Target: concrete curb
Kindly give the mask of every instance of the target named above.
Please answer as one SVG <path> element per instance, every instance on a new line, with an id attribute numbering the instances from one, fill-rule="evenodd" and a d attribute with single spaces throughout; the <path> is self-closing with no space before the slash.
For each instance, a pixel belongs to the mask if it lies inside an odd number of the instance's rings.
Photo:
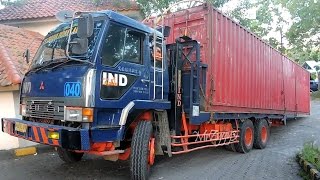
<path id="1" fill-rule="evenodd" d="M 1 150 L 0 153 L 0 160 L 7 160 L 21 157 L 22 156 L 26 156 L 30 155 L 41 154 L 45 153 L 52 152 L 54 151 L 54 147 L 46 145 L 35 145 L 37 146 L 33 146 L 22 148 L 20 148 L 8 150 Z"/>
<path id="2" fill-rule="evenodd" d="M 310 163 L 304 159 L 302 158 L 300 154 L 298 154 L 297 157 L 296 157 L 299 164 L 302 169 L 308 174 L 311 179 L 312 180 L 320 180 L 320 172 Z"/>

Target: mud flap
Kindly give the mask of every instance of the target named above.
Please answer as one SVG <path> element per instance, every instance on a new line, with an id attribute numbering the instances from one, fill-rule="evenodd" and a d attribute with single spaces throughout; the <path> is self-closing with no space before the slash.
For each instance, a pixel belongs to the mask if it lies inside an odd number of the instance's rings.
<path id="1" fill-rule="evenodd" d="M 164 155 L 163 152 L 163 147 L 167 148 L 166 149 L 165 151 L 168 155 L 170 157 L 172 156 L 171 145 L 171 138 L 170 134 L 169 125 L 168 116 L 166 111 L 156 111 L 155 113 L 156 117 L 154 121 L 154 127 L 157 127 L 155 132 L 154 133 L 156 140 L 156 154 L 159 155 Z"/>

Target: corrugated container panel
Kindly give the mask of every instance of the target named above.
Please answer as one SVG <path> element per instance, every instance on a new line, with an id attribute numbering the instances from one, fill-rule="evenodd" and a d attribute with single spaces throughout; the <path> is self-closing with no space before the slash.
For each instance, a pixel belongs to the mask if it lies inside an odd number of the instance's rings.
<path id="1" fill-rule="evenodd" d="M 171 33 L 167 40 L 167 44 L 175 43 L 175 39 L 182 36 L 187 31 L 187 35 L 196 40 L 201 44 L 201 61 L 208 65 L 206 88 L 206 99 L 211 103 L 206 104 L 206 110 L 212 112 L 248 113 L 246 112 L 277 114 L 309 114 L 310 110 L 309 83 L 309 73 L 295 63 L 284 56 L 253 34 L 212 7 L 206 5 L 180 11 L 166 16 L 165 21 L 166 25 L 171 26 Z"/>

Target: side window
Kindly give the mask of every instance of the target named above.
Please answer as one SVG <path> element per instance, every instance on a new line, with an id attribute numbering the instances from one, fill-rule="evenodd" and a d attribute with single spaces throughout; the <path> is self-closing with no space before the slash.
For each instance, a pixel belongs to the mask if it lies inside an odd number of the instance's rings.
<path id="1" fill-rule="evenodd" d="M 128 61 L 136 63 L 140 63 L 141 61 L 141 36 L 140 34 L 135 32 L 136 31 L 127 31 L 125 44 L 124 51 L 124 55 L 123 59 Z"/>
<path id="2" fill-rule="evenodd" d="M 109 27 L 108 33 L 105 40 L 102 50 L 102 63 L 103 65 L 112 66 L 122 60 L 135 63 L 141 63 L 141 56 L 143 36 L 142 34 L 135 31 L 129 30 L 128 28 L 118 25 L 111 23 Z"/>
<path id="3" fill-rule="evenodd" d="M 105 65 L 111 66 L 113 65 L 122 59 L 123 50 L 123 46 L 125 38 L 125 34 L 126 28 L 121 27 L 114 24 L 110 24 L 107 36 L 106 37 L 102 50 L 102 64 Z"/>

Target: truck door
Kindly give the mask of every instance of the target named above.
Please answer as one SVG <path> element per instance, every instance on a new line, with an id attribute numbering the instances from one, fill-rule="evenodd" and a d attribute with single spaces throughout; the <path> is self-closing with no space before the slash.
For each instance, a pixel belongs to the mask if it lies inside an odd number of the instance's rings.
<path id="1" fill-rule="evenodd" d="M 138 99 L 150 99 L 150 72 L 148 67 L 149 63 L 145 60 L 148 53 L 144 52 L 145 47 L 148 47 L 148 43 L 146 39 L 146 34 L 140 31 L 134 29 L 111 21 L 107 29 L 106 34 L 102 41 L 100 51 L 100 66 L 97 70 L 97 76 L 99 84 L 100 94 L 99 102 L 95 102 L 97 106 L 102 106 L 105 108 L 119 108 L 127 105 L 130 101 Z"/>

